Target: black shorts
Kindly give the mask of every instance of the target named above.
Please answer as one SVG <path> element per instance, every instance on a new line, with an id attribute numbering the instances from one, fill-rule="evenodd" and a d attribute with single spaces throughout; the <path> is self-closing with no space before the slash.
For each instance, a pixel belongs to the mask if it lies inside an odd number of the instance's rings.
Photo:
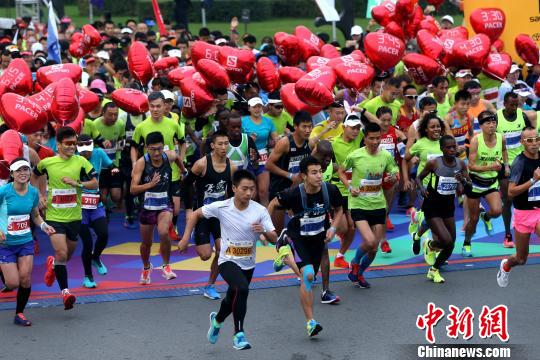
<path id="1" fill-rule="evenodd" d="M 429 197 L 424 199 L 422 206 L 422 210 L 424 213 L 425 219 L 440 218 L 451 218 L 455 216 L 455 210 L 454 197 L 451 201 L 449 200 L 445 200 L 439 197 L 435 198 L 431 198 Z"/>
<path id="2" fill-rule="evenodd" d="M 473 199 L 479 199 L 493 192 L 497 192 L 500 190 L 496 188 L 492 188 L 482 192 L 475 192 L 471 191 L 467 193 L 467 197 Z"/>
<path id="3" fill-rule="evenodd" d="M 47 220 L 47 224 L 54 228 L 57 234 L 62 234 L 66 235 L 67 239 L 73 241 L 77 241 L 80 230 L 81 224 L 81 220 L 74 221 L 68 222 L 59 222 Z"/>
<path id="4" fill-rule="evenodd" d="M 343 210 L 344 213 L 348 212 L 348 196 L 345 196 L 341 195 L 341 206 Z"/>
<path id="5" fill-rule="evenodd" d="M 352 219 L 354 222 L 361 221 L 367 221 L 370 226 L 381 224 L 386 224 L 386 207 L 381 209 L 370 210 L 356 209 L 350 209 Z"/>
<path id="6" fill-rule="evenodd" d="M 297 237 L 296 239 L 292 239 L 291 247 L 293 251 L 295 261 L 299 269 L 300 269 L 307 265 L 312 265 L 314 269 L 316 275 L 318 271 L 320 266 L 322 256 L 325 249 L 325 245 L 323 237 L 321 240 L 308 239 L 301 237 Z"/>
<path id="7" fill-rule="evenodd" d="M 175 180 L 177 181 L 172 181 L 170 185 L 170 194 L 174 197 L 180 197 L 180 188 L 181 190 L 180 184 L 180 180 Z"/>
<path id="8" fill-rule="evenodd" d="M 216 218 L 212 218 L 208 219 L 203 217 L 198 222 L 195 227 L 193 235 L 195 244 L 196 246 L 208 244 L 210 243 L 210 235 L 212 235 L 214 241 L 221 237 L 221 232 L 219 220 Z"/>
<path id="9" fill-rule="evenodd" d="M 115 174 L 111 174 L 111 169 L 102 169 L 99 176 L 99 187 L 103 189 L 123 188 L 123 175 L 121 171 Z"/>

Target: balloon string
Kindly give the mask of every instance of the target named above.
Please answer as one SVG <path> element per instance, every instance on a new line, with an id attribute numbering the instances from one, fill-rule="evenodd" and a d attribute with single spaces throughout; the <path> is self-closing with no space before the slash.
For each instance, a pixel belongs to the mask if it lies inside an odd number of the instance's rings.
<path id="1" fill-rule="evenodd" d="M 233 88 L 232 87 L 228 89 L 235 94 L 239 98 L 241 102 L 247 102 L 247 100 L 242 96 Z"/>

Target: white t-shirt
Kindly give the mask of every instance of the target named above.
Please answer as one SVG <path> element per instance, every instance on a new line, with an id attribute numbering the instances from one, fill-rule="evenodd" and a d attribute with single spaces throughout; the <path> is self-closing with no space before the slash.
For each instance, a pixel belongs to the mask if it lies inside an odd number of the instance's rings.
<path id="1" fill-rule="evenodd" d="M 251 228 L 252 224 L 257 223 L 262 224 L 267 231 L 271 231 L 275 230 L 269 214 L 266 208 L 256 202 L 251 200 L 247 208 L 243 210 L 238 210 L 234 204 L 234 198 L 222 201 L 218 201 L 202 207 L 202 213 L 205 218 L 215 217 L 219 220 L 221 231 L 221 248 L 218 261 L 218 265 L 230 261 L 238 265 L 241 269 L 246 270 L 254 268 L 256 264 L 256 243 L 259 238 L 259 234 L 252 231 Z"/>

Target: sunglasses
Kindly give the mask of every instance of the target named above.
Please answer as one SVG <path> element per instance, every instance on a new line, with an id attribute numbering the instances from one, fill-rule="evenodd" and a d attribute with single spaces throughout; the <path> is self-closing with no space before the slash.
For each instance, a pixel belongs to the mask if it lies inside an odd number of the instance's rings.
<path id="1" fill-rule="evenodd" d="M 272 105 L 274 108 L 279 109 L 283 109 L 284 106 L 282 105 Z"/>
<path id="2" fill-rule="evenodd" d="M 540 142 L 540 137 L 534 137 L 530 138 L 525 138 L 524 141 L 529 144 L 535 143 L 536 142 Z"/>
<path id="3" fill-rule="evenodd" d="M 88 146 L 92 145 L 93 141 L 91 140 L 87 140 L 89 141 L 78 141 L 77 144 L 79 146 Z"/>
<path id="4" fill-rule="evenodd" d="M 405 95 L 405 97 L 409 99 L 414 99 L 415 101 L 418 97 L 418 95 Z"/>
<path id="5" fill-rule="evenodd" d="M 77 142 L 75 141 L 63 141 L 62 144 L 64 146 L 76 146 L 77 144 Z"/>

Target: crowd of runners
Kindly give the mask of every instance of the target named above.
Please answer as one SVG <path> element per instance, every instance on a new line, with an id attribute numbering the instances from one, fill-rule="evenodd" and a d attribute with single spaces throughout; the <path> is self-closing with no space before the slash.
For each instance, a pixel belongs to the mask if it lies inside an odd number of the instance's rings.
<path id="1" fill-rule="evenodd" d="M 178 56 L 182 67 L 191 65 L 190 49 L 196 41 L 233 45 L 234 38 L 202 28 L 197 37 L 179 25 L 161 40 L 143 23 L 129 21 L 122 28 L 108 22 L 93 25 L 104 34 L 96 53 L 84 58 L 83 85 L 99 96 L 100 104 L 87 114 L 80 134 L 70 127 L 54 126 L 51 122 L 38 132 L 22 135 L 24 155 L 9 163 L 10 181 L 0 188 L 4 224 L 0 227 L 0 268 L 5 292 L 17 291 L 15 324 L 31 326 L 23 313 L 31 292 L 32 261 L 37 244 L 35 233 L 42 230 L 50 238 L 54 254 L 47 254 L 45 285 L 52 286 L 57 281 L 65 309 L 73 308 L 77 297 L 71 292 L 67 266 L 81 238 L 85 288 L 99 287 L 96 274 L 107 276 L 108 269 L 102 254 L 109 240 L 108 220 L 113 212 L 125 215 L 124 226 L 140 234 L 141 275 L 133 274 L 133 281 L 149 286 L 157 270 L 167 281 L 177 277 L 170 265 L 171 252 L 185 253 L 191 243 L 202 261 L 208 261 L 209 277 L 203 296 L 216 300 L 223 296 L 214 289 L 219 275 L 229 286 L 218 311 L 211 313 L 208 340 L 217 343 L 220 328 L 232 312 L 235 332 L 234 349 L 247 349 L 251 347 L 244 332 L 249 286 L 255 267 L 257 245 L 276 246 L 275 271 L 288 265 L 300 280 L 300 306 L 305 314 L 307 335 L 315 336 L 322 330 L 313 313 L 313 283 L 321 271 L 322 290 L 319 301 L 326 304 L 339 303 L 340 299 L 330 288 L 330 265 L 350 270 L 348 279 L 362 289 L 371 288 L 364 275 L 379 252 L 393 252 L 385 233 L 394 230 L 389 211 L 403 211 L 410 217 L 410 254 L 423 254 L 427 266 L 427 278 L 436 284 L 445 282 L 440 270 L 457 247 L 463 257 L 474 257 L 474 239 L 479 219 L 489 235 L 493 232 L 492 219 L 503 216 L 505 235 L 500 239 L 500 247 L 516 248 L 516 253 L 502 261 L 496 277 L 499 286 L 507 287 L 511 268 L 526 263 L 530 235 L 540 230 L 540 137 L 538 133 L 537 99 L 532 88 L 540 72 L 540 65 L 532 65 L 525 82 L 523 69 L 514 64 L 504 82 L 473 74 L 469 68 L 450 68 L 446 75 L 435 77 L 429 86 L 417 86 L 399 64 L 390 72 L 378 72 L 371 85 L 362 90 L 336 86 L 334 103 L 313 116 L 305 111 L 287 113 L 279 92 L 264 93 L 255 79 L 235 88 L 215 90 L 213 106 L 203 117 L 187 118 L 182 114 L 182 93 L 164 77 L 157 77 L 144 89 L 132 79 L 125 62 L 126 48 L 134 40 L 144 42 L 154 58 Z M 5 42 L 2 46 L 2 70 L 14 57 L 26 58 L 32 70 L 48 64 L 40 41 L 13 47 Z M 149 113 L 129 113 L 120 109 L 110 96 L 113 90 L 123 87 L 147 90 Z M 257 57 L 277 58 L 270 36 L 259 43 L 252 34 L 238 40 L 238 46 L 254 51 Z M 362 29 L 352 28 L 355 41 L 349 47 L 334 45 L 345 55 L 361 45 Z M 150 253 L 156 231 L 159 239 L 160 264 L 151 264 Z M 456 230 L 455 205 L 463 207 L 463 228 Z M 335 258 L 328 257 L 328 242 L 337 241 L 341 245 Z M 186 223 L 184 234 L 176 232 L 180 217 Z M 361 240 L 357 249 L 350 249 L 356 232 Z M 465 241 L 456 243 L 456 233 L 464 232 Z M 67 51 L 61 54 L 65 62 L 72 62 Z M 349 264 L 345 256 L 349 250 L 354 250 Z M 407 52 L 416 52 L 413 44 L 407 46 Z M 24 41 L 31 42 L 30 28 Z M 73 25 L 66 24 L 65 37 Z"/>

